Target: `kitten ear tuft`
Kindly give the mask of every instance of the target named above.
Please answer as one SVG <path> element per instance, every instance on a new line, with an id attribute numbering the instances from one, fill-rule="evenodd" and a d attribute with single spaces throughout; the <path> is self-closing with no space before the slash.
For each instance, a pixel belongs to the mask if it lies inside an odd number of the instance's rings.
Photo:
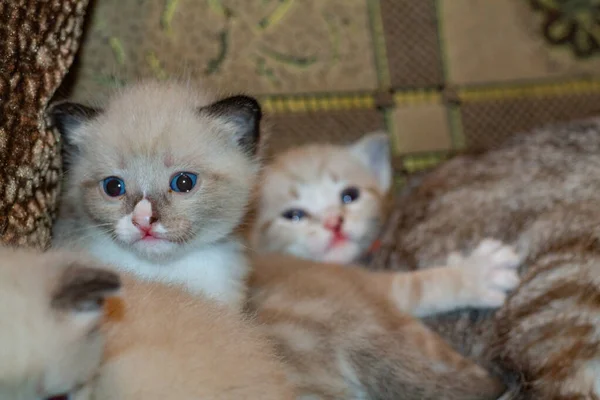
<path id="1" fill-rule="evenodd" d="M 254 155 L 257 153 L 260 136 L 260 124 L 262 116 L 262 112 L 259 102 L 253 97 L 242 95 L 237 95 L 226 98 L 204 107 L 200 108 L 200 113 L 219 119 L 232 131 L 234 141 L 244 152 L 250 155 Z"/>
<path id="2" fill-rule="evenodd" d="M 52 123 L 58 130 L 65 143 L 71 146 L 77 146 L 78 139 L 76 136 L 79 129 L 82 124 L 96 117 L 101 113 L 101 110 L 76 103 L 67 101 L 63 101 L 54 104 L 48 109 L 47 113 Z"/>
<path id="3" fill-rule="evenodd" d="M 367 134 L 350 146 L 351 153 L 357 157 L 371 172 L 377 178 L 381 191 L 386 192 L 390 189 L 392 182 L 392 169 L 390 157 L 390 143 L 389 136 L 386 132 L 380 131 L 377 131 Z"/>
<path id="4" fill-rule="evenodd" d="M 60 277 L 57 286 L 54 291 L 51 298 L 51 308 L 76 314 L 87 315 L 93 319 L 97 318 L 101 315 L 106 298 L 115 294 L 121 287 L 121 281 L 119 275 L 113 272 L 99 268 L 92 268 L 75 264 L 67 267 Z"/>

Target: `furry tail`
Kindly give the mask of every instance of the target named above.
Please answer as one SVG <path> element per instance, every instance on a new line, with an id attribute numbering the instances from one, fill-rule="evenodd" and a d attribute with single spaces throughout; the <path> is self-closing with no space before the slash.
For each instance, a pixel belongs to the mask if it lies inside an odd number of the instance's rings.
<path id="1" fill-rule="evenodd" d="M 462 356 L 450 347 L 443 339 L 416 320 L 414 324 L 404 329 L 395 336 L 383 334 L 371 335 L 362 342 L 362 346 L 352 349 L 349 358 L 361 387 L 367 393 L 368 398 L 384 400 L 426 400 L 430 399 L 461 400 L 495 400 L 506 391 L 506 387 L 496 378 L 492 376 L 483 368 Z"/>

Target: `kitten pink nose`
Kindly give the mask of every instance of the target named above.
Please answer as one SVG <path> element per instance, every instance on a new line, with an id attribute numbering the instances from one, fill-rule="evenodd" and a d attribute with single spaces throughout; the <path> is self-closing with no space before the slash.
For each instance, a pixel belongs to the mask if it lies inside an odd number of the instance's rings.
<path id="1" fill-rule="evenodd" d="M 145 231 L 150 230 L 150 229 L 152 225 L 157 219 L 153 216 L 134 216 L 132 221 L 134 225 L 140 229 Z"/>
<path id="2" fill-rule="evenodd" d="M 341 230 L 342 225 L 344 221 L 343 217 L 338 215 L 332 215 L 325 218 L 324 223 L 325 228 L 332 231 L 337 232 Z"/>
<path id="3" fill-rule="evenodd" d="M 145 231 L 149 231 L 153 223 L 157 221 L 157 219 L 152 209 L 152 205 L 147 199 L 143 199 L 136 205 L 133 211 L 132 219 L 132 223 L 139 229 Z"/>

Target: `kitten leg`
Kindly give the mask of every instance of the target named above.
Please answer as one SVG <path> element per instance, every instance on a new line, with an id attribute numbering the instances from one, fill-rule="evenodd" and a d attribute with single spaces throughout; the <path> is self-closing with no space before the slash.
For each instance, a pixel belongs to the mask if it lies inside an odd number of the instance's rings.
<path id="1" fill-rule="evenodd" d="M 449 256 L 449 266 L 436 267 L 405 273 L 387 273 L 393 276 L 375 276 L 383 274 L 371 274 L 371 280 L 379 280 L 382 285 L 390 286 L 389 291 L 393 303 L 401 310 L 421 317 L 437 313 L 447 312 L 466 307 L 491 308 L 499 307 L 505 302 L 507 292 L 517 287 L 519 283 L 518 275 L 516 270 L 521 262 L 520 258 L 511 247 L 503 245 L 500 241 L 485 239 L 469 256 L 464 257 L 454 253 Z"/>
<path id="2" fill-rule="evenodd" d="M 355 338 L 347 342 L 352 344 L 347 350 L 347 358 L 366 398 L 386 400 L 426 400 L 431 399 L 460 400 L 495 400 L 507 390 L 504 385 L 480 366 L 462 356 L 440 337 L 417 320 L 406 320 L 403 325 L 398 327 L 394 335 L 387 332 L 373 332 L 363 336 L 360 341 Z"/>

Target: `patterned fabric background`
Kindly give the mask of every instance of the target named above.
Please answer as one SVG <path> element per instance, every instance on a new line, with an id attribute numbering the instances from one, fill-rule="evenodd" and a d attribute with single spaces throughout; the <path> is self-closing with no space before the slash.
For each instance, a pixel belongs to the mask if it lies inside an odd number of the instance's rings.
<path id="1" fill-rule="evenodd" d="M 223 92 L 244 91 L 261 97 L 270 115 L 272 151 L 308 141 L 349 141 L 369 131 L 385 127 L 392 135 L 398 176 L 432 166 L 452 152 L 466 148 L 484 149 L 497 144 L 506 136 L 542 124 L 600 113 L 600 0 L 206 0 L 98 0 L 92 7 L 89 25 L 78 63 L 62 92 L 81 100 L 101 97 L 133 78 L 151 76 L 163 79 L 172 76 L 203 80 L 211 87 Z"/>

